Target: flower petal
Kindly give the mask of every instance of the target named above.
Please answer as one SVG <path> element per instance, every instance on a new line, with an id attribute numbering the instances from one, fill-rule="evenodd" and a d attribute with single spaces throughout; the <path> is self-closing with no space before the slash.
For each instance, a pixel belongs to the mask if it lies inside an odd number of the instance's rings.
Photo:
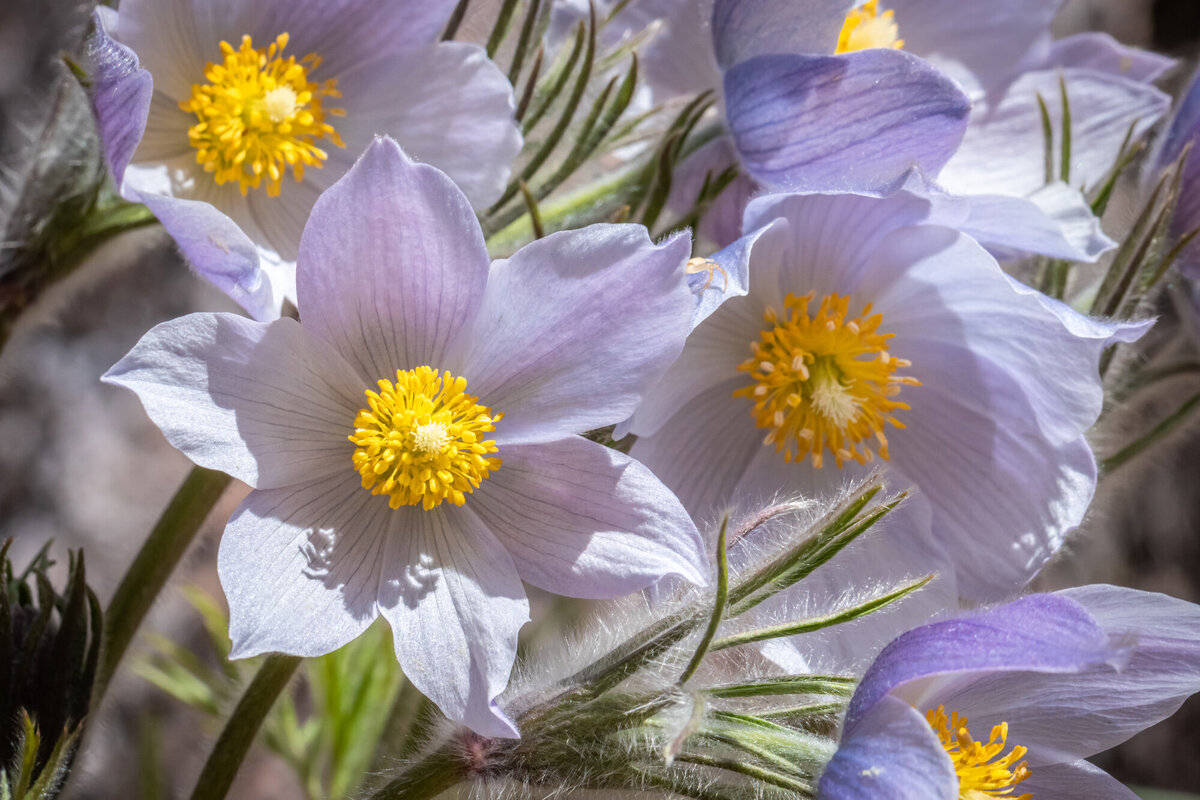
<path id="1" fill-rule="evenodd" d="M 139 191 L 127 186 L 125 194 L 132 200 L 145 204 L 176 243 L 193 269 L 232 298 L 256 319 L 268 320 L 279 316 L 279 310 L 270 285 L 261 269 L 258 250 L 251 240 L 235 222 L 212 205 L 203 201 L 179 198 Z"/>
<path id="2" fill-rule="evenodd" d="M 692 330 L 680 355 L 646 394 L 634 415 L 615 429 L 613 436 L 619 440 L 632 431 L 640 436 L 653 434 L 671 416 L 700 392 L 737 375 L 737 368 L 750 354 L 749 344 L 757 339 L 762 319 L 762 306 L 752 301 L 737 300 L 725 306 L 725 301 L 747 295 L 749 261 L 754 243 L 767 230 L 764 226 L 709 257 L 705 268 L 688 277 L 693 292 L 698 292 L 691 320 Z"/>
<path id="3" fill-rule="evenodd" d="M 706 519 L 729 502 L 736 484 L 761 447 L 761 436 L 743 399 L 734 397 L 732 393 L 746 383 L 743 378 L 736 377 L 705 390 L 684 404 L 652 435 L 640 437 L 631 448 L 631 455 L 643 463 L 671 489 L 696 520 Z"/>
<path id="4" fill-rule="evenodd" d="M 716 0 L 712 14 L 712 36 L 718 62 L 725 69 L 756 56 L 774 54 L 808 54 L 821 55 L 834 53 L 847 15 L 858 3 L 854 0 L 815 0 L 801 4 L 788 0 Z"/>
<path id="5" fill-rule="evenodd" d="M 1021 71 L 1043 70 L 1061 67 L 1077 67 L 1093 70 L 1139 82 L 1150 83 L 1158 79 L 1176 63 L 1174 59 L 1155 53 L 1137 48 L 1125 46 L 1106 33 L 1098 32 L 1085 32 L 1055 40 L 1046 40 L 1043 47 L 1036 47 L 1022 60 Z"/>
<path id="6" fill-rule="evenodd" d="M 1016 258 L 1026 254 L 1036 254 L 1055 258 L 1092 263 L 1117 245 L 1102 231 L 1100 222 L 1081 193 L 1060 181 L 1056 181 L 1039 189 L 1027 197 L 992 194 L 971 195 L 964 198 L 969 207 L 968 217 L 955 227 L 971 236 L 1000 258 Z"/>
<path id="7" fill-rule="evenodd" d="M 954 153 L 966 129 L 970 102 L 954 83 L 921 60 L 902 51 L 875 49 L 828 57 L 789 55 L 760 56 L 736 65 L 725 74 L 726 117 L 746 169 L 752 177 L 773 188 L 792 190 L 836 190 L 886 193 L 900 186 L 907 171 L 915 166 L 934 176 Z"/>
<path id="8" fill-rule="evenodd" d="M 502 467 L 486 479 L 468 501 L 472 510 L 490 528 L 511 555 L 522 578 L 537 587 L 562 595 L 600 599 L 622 596 L 645 587 L 667 575 L 678 575 L 694 583 L 706 583 L 707 561 L 699 533 L 677 498 L 645 467 L 622 453 L 577 436 L 549 443 L 510 445 L 501 447 Z"/>
<path id="9" fill-rule="evenodd" d="M 1112 646 L 1129 648 L 1129 661 L 1118 672 L 1099 664 L 1063 680 L 1040 675 L 995 675 L 946 696 L 946 705 L 969 711 L 973 722 L 983 730 L 1002 721 L 1009 722 L 1012 741 L 1028 747 L 1031 766 L 1069 762 L 1109 749 L 1174 713 L 1187 698 L 1200 690 L 1200 606 L 1168 596 L 1112 586 L 1091 585 L 1055 593 L 1082 605 L 1108 636 Z"/>
<path id="10" fill-rule="evenodd" d="M 479 313 L 459 342 L 453 359 L 481 402 L 506 415 L 496 432 L 496 442 L 547 441 L 623 421 L 682 349 L 694 303 L 683 266 L 689 254 L 688 236 L 679 234 L 656 246 L 643 226 L 596 224 L 583 229 L 556 233 L 531 243 L 510 258 L 494 262 Z"/>
<path id="11" fill-rule="evenodd" d="M 494 702 L 506 685 L 516 656 L 517 632 L 529 618 L 529 604 L 510 555 L 469 506 L 458 509 L 444 505 L 429 511 L 410 506 L 393 512 L 378 606 L 393 628 L 396 655 L 407 678 L 452 720 L 463 723 L 485 737 L 517 737 L 519 732 Z"/>
<path id="12" fill-rule="evenodd" d="M 297 273 L 298 301 L 305 328 L 329 342 L 371 384 L 398 371 L 424 365 L 442 368 L 446 351 L 453 336 L 469 322 L 479 307 L 488 273 L 488 260 L 480 228 L 467 200 L 447 176 L 432 167 L 412 162 L 393 140 L 377 138 L 354 167 L 318 199 L 301 239 Z"/>
<path id="13" fill-rule="evenodd" d="M 840 745 L 819 780 L 816 794 L 824 800 L 954 800 L 958 797 L 959 780 L 954 768 L 928 722 L 916 709 L 895 698 L 884 697 L 870 709 L 853 732 L 847 730 Z"/>
<path id="14" fill-rule="evenodd" d="M 268 324 L 256 323 L 232 314 L 196 313 L 155 326 L 102 380 L 126 387 L 138 394 L 148 414 L 172 444 L 199 465 L 223 471 L 259 489 L 276 488 L 342 472 L 354 475 L 349 437 L 357 411 L 364 403 L 364 384 L 328 346 L 308 334 L 291 318 Z"/>
<path id="15" fill-rule="evenodd" d="M 358 637 L 378 617 L 377 599 L 390 512 L 385 499 L 374 497 L 361 488 L 355 472 L 348 467 L 342 475 L 251 493 L 233 515 L 222 538 L 218 556 L 218 573 L 230 607 L 231 658 L 241 658 L 274 651 L 313 658 L 332 651 Z"/>
<path id="16" fill-rule="evenodd" d="M 145 131 L 153 89 L 151 74 L 142 68 L 135 53 L 112 38 L 108 32 L 108 26 L 115 22 L 115 11 L 106 7 L 98 7 L 93 14 L 95 32 L 88 44 L 92 83 L 91 100 L 108 165 L 115 184 L 121 187 L 125 169 Z"/>
<path id="17" fill-rule="evenodd" d="M 982 193 L 1025 196 L 1046 185 L 1044 132 L 1038 96 L 1045 101 L 1057 142 L 1062 132 L 1060 80 L 1065 82 L 1071 114 L 1071 159 L 1069 184 L 1094 188 L 1113 165 L 1131 127 L 1135 142 L 1169 109 L 1169 97 L 1151 86 L 1085 69 L 1069 68 L 1023 74 L 997 98 L 978 103 L 960 148 L 939 176 L 939 182 L 950 191 L 963 194 Z"/>
<path id="18" fill-rule="evenodd" d="M 1138 800 L 1138 795 L 1096 766 L 1082 760 L 1071 763 L 1042 766 L 1032 770 L 1030 777 L 1019 785 L 1019 791 L 1029 793 L 1038 798 L 1052 798 L 1056 800 Z"/>
<path id="19" fill-rule="evenodd" d="M 1008 0 L 1002 3 L 964 4 L 959 0 L 888 0 L 887 4 L 894 12 L 896 22 L 906 50 L 927 59 L 943 72 L 957 81 L 973 96 L 996 85 L 1008 78 L 1022 56 L 1039 37 L 1047 33 L 1061 3 L 1051 0 Z"/>
<path id="20" fill-rule="evenodd" d="M 339 76 L 340 103 L 347 115 L 336 122 L 349 152 L 361 152 L 376 134 L 392 135 L 412 158 L 430 164 L 448 174 L 475 208 L 482 208 L 499 198 L 508 181 L 513 162 L 522 145 L 522 137 L 514 116 L 513 88 L 504 74 L 480 46 L 456 42 L 442 42 L 403 50 L 363 63 L 356 71 Z"/>
<path id="21" fill-rule="evenodd" d="M 858 726 L 868 725 L 869 712 L 888 694 L 895 694 L 917 708 L 933 707 L 944 701 L 929 691 L 930 683 L 921 679 L 973 672 L 977 684 L 992 680 L 1000 672 L 1042 673 L 1052 675 L 1074 675 L 1092 667 L 1106 664 L 1120 666 L 1128 654 L 1111 644 L 1107 635 L 1081 605 L 1061 595 L 1030 595 L 1000 607 L 946 621 L 932 623 L 904 633 L 886 647 L 865 674 L 850 703 L 845 722 L 846 736 L 857 735 Z"/>

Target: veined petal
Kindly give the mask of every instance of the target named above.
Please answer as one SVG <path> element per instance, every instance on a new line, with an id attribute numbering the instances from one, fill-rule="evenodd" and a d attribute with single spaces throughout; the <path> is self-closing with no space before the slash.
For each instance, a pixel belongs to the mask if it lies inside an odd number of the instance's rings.
<path id="1" fill-rule="evenodd" d="M 137 56 L 132 50 L 112 39 L 107 28 L 115 22 L 115 11 L 106 7 L 98 7 L 93 14 L 95 32 L 88 44 L 88 54 L 92 70 L 91 100 L 108 165 L 115 184 L 121 186 L 126 168 L 145 131 L 153 89 L 151 74 L 141 67 Z"/>
<path id="2" fill-rule="evenodd" d="M 920 712 L 902 701 L 891 697 L 883 697 L 864 716 L 853 731 L 847 730 L 837 751 L 820 778 L 816 794 L 823 800 L 954 800 L 958 797 L 959 779 L 934 731 Z"/>
<path id="3" fill-rule="evenodd" d="M 885 194 L 899 187 L 908 171 L 915 166 L 932 176 L 952 157 L 965 132 L 970 104 L 959 87 L 920 59 L 901 51 L 873 49 L 832 56 L 770 55 L 740 63 L 725 73 L 726 116 L 744 165 L 751 176 L 774 189 L 860 191 Z"/>
<path id="4" fill-rule="evenodd" d="M 640 436 L 652 434 L 697 394 L 717 383 L 722 383 L 737 375 L 737 366 L 747 358 L 749 343 L 758 336 L 762 311 L 761 304 L 739 300 L 727 305 L 726 301 L 745 296 L 748 290 L 749 261 L 754 244 L 768 228 L 764 227 L 754 231 L 706 259 L 688 279 L 696 299 L 691 322 L 692 330 L 680 355 L 646 394 L 633 417 L 617 426 L 613 435 L 618 440 L 632 431 Z"/>
<path id="5" fill-rule="evenodd" d="M 262 271 L 256 246 L 235 222 L 215 207 L 203 201 L 179 198 L 145 192 L 128 187 L 125 192 L 129 199 L 145 204 L 176 243 L 192 268 L 234 300 L 256 319 L 269 320 L 278 317 L 279 309 L 271 288 Z"/>
<path id="6" fill-rule="evenodd" d="M 1045 70 L 1060 67 L 1075 67 L 1093 70 L 1143 83 L 1150 83 L 1158 79 L 1176 63 L 1174 59 L 1149 51 L 1123 45 L 1107 33 L 1097 32 L 1086 32 L 1043 43 L 1044 47 L 1036 47 L 1022 60 L 1021 71 Z"/>
<path id="7" fill-rule="evenodd" d="M 1056 181 L 1039 189 L 1027 197 L 989 194 L 972 195 L 962 198 L 969 207 L 967 218 L 955 227 L 971 236 L 1000 258 L 1016 258 L 1028 253 L 1081 262 L 1092 263 L 1117 245 L 1101 229 L 1100 220 L 1094 214 L 1082 193 L 1060 181 Z"/>
<path id="8" fill-rule="evenodd" d="M 1019 785 L 1019 791 L 1028 792 L 1038 798 L 1052 798 L 1056 800 L 1138 800 L 1138 795 L 1099 768 L 1081 759 L 1072 763 L 1041 766 L 1033 770 L 1029 778 Z"/>
<path id="9" fill-rule="evenodd" d="M 218 571 L 230 608 L 231 657 L 240 658 L 276 651 L 310 658 L 331 652 L 362 634 L 378 615 L 377 598 L 390 512 L 386 502 L 362 490 L 352 467 L 340 475 L 251 493 L 233 515 L 222 537 L 218 558 Z"/>
<path id="10" fill-rule="evenodd" d="M 817 0 L 800 4 L 787 0 L 715 0 L 712 12 L 712 38 L 718 62 L 725 69 L 756 56 L 783 53 L 824 55 L 834 53 L 847 15 L 859 2 L 855 0 Z"/>
<path id="11" fill-rule="evenodd" d="M 298 300 L 305 328 L 330 343 L 371 384 L 400 370 L 425 365 L 443 369 L 448 346 L 455 334 L 469 324 L 480 305 L 488 273 L 488 261 L 481 230 L 466 198 L 447 176 L 432 167 L 412 162 L 393 140 L 377 138 L 354 167 L 317 200 L 301 240 L 297 272 Z"/>
<path id="12" fill-rule="evenodd" d="M 640 437 L 631 448 L 631 455 L 643 463 L 672 490 L 696 520 L 706 520 L 729 501 L 735 487 L 753 458 L 761 448 L 762 436 L 743 400 L 733 396 L 733 392 L 745 384 L 744 378 L 734 377 L 698 394 L 689 401 L 680 403 L 677 412 L 668 418 L 654 434 Z"/>
<path id="13" fill-rule="evenodd" d="M 979 683 L 990 681 L 1000 672 L 1041 673 L 1060 676 L 1076 674 L 1100 665 L 1122 666 L 1128 658 L 1128 652 L 1111 644 L 1107 635 L 1081 605 L 1060 595 L 1031 595 L 993 609 L 923 626 L 906 632 L 889 644 L 866 672 L 850 704 L 845 723 L 845 737 L 857 736 L 860 726 L 869 725 L 870 712 L 886 695 L 893 694 L 917 708 L 934 707 L 943 701 L 935 684 L 921 679 L 952 675 Z"/>
<path id="14" fill-rule="evenodd" d="M 1169 108 L 1169 97 L 1151 86 L 1086 69 L 1068 68 L 1027 73 L 1008 86 L 1000 97 L 977 105 L 962 143 L 939 177 L 939 182 L 952 192 L 966 194 L 978 193 L 1028 195 L 1045 185 L 1045 139 L 1038 96 L 1044 99 L 1057 142 L 1061 141 L 1061 81 L 1065 82 L 1072 119 L 1070 185 L 1091 188 L 1097 185 L 1115 162 L 1121 146 L 1132 125 L 1134 141 L 1142 137 Z"/>
<path id="15" fill-rule="evenodd" d="M 1113 586 L 1089 585 L 1054 593 L 1082 605 L 1107 635 L 1112 647 L 1128 647 L 1128 661 L 1118 672 L 1098 664 L 1064 680 L 1042 675 L 996 675 L 946 693 L 944 701 L 948 708 L 968 709 L 973 723 L 985 730 L 1001 721 L 1009 722 L 1011 740 L 1028 747 L 1031 766 L 1069 762 L 1109 749 L 1174 713 L 1188 697 L 1200 690 L 1200 606 L 1164 595 Z"/>
<path id="16" fill-rule="evenodd" d="M 974 97 L 1008 79 L 1021 57 L 1039 37 L 1046 34 L 1061 4 L 1060 0 L 1008 0 L 1001 2 L 964 4 L 959 0 L 886 0 L 886 5 L 894 11 L 896 23 L 906 50 L 927 59 L 939 69 L 957 81 Z"/>
<path id="17" fill-rule="evenodd" d="M 354 71 L 339 75 L 340 104 L 347 113 L 336 125 L 350 152 L 361 152 L 378 132 L 393 136 L 412 158 L 441 169 L 454 181 L 475 208 L 482 208 L 499 198 L 509 178 L 512 164 L 523 143 L 514 115 L 515 105 L 509 80 L 480 46 L 456 42 L 442 42 L 404 49 L 363 63 Z"/>
<path id="18" fill-rule="evenodd" d="M 598 599 L 622 596 L 645 587 L 667 575 L 677 575 L 697 584 L 707 582 L 707 560 L 700 535 L 678 499 L 644 466 L 624 454 L 577 436 L 549 443 L 508 445 L 501 448 L 503 466 L 482 483 L 470 500 L 470 509 L 490 528 L 511 555 L 522 578 L 535 586 L 558 594 Z"/>
<path id="19" fill-rule="evenodd" d="M 485 737 L 517 737 L 518 731 L 494 701 L 507 684 L 516 653 L 517 632 L 529 618 L 529 603 L 511 556 L 469 506 L 460 508 L 443 506 L 427 511 L 410 506 L 390 512 L 392 521 L 384 563 L 384 580 L 379 592 L 379 607 L 393 628 L 396 655 L 407 678 L 452 720 L 463 723 Z"/>
<path id="20" fill-rule="evenodd" d="M 169 442 L 199 465 L 225 472 L 258 489 L 277 488 L 343 472 L 354 476 L 349 440 L 365 385 L 336 353 L 289 318 L 263 325 L 232 314 L 196 313 L 155 326 L 125 357 L 106 373 L 102 380 L 134 390 Z"/>
<path id="21" fill-rule="evenodd" d="M 496 442 L 547 441 L 623 421 L 633 412 L 643 395 L 681 351 L 693 309 L 693 298 L 684 268 L 689 252 L 688 236 L 678 235 L 654 245 L 643 226 L 595 224 L 584 229 L 554 233 L 493 264 L 479 313 L 459 341 L 453 359 L 470 382 L 470 391 L 505 416 L 496 431 Z"/>

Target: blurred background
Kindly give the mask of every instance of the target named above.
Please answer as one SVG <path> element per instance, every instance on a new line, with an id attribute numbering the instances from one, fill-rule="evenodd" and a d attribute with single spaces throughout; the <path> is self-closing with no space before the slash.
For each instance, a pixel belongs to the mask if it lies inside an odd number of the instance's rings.
<path id="1" fill-rule="evenodd" d="M 13 216 L 13 208 L 49 208 L 55 201 L 56 169 L 96 169 L 94 133 L 85 114 L 49 129 L 47 120 L 78 103 L 59 54 L 80 54 L 89 7 L 65 0 L 4 0 L 0 5 L 0 225 L 0 330 L 8 340 L 0 357 L 0 540 L 13 537 L 12 560 L 20 568 L 51 538 L 54 555 L 65 563 L 65 548 L 84 548 L 91 585 L 105 604 L 140 543 L 191 466 L 150 423 L 132 394 L 99 384 L 98 377 L 156 323 L 197 310 L 234 310 L 231 301 L 189 273 L 162 232 L 151 226 L 125 235 L 95 251 L 85 266 L 43 293 L 12 254 L 8 241 L 29 232 L 37 215 Z M 1200 438 L 1195 427 L 1183 430 L 1104 480 L 1095 509 L 1067 555 L 1039 578 L 1039 589 L 1102 581 L 1162 592 L 1200 603 Z M 128 670 L 129 657 L 97 718 L 89 722 L 88 743 L 66 796 L 77 799 L 120 797 L 144 800 L 185 796 L 197 775 L 213 731 L 208 721 Z M 1070 0 L 1059 19 L 1058 34 L 1104 30 L 1124 42 L 1165 52 L 1182 60 L 1163 88 L 1178 93 L 1200 57 L 1200 3 L 1195 0 Z M 1194 698 L 1177 716 L 1095 760 L 1118 779 L 1141 786 L 1200 792 L 1200 698 Z M 199 615 L 178 590 L 192 585 L 223 603 L 214 567 L 219 530 L 246 490 L 235 487 L 226 494 L 142 630 L 161 632 L 206 658 L 214 658 Z M 1186 375 L 1119 409 L 1096 442 L 1100 452 L 1138 432 L 1198 390 L 1200 381 Z M 230 796 L 279 799 L 304 796 L 289 769 L 266 752 L 254 753 Z M 1195 361 L 1197 323 L 1185 286 L 1164 295 L 1155 338 Z M 61 137 L 62 163 L 33 163 L 26 156 L 30 143 L 46 136 Z M 1116 202 L 1105 224 L 1115 238 L 1132 221 L 1132 204 Z M 53 573 L 60 585 L 66 572 L 63 562 Z"/>

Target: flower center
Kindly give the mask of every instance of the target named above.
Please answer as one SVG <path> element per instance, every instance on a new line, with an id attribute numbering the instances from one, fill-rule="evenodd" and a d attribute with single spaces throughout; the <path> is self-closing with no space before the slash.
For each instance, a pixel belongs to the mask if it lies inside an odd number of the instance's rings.
<path id="1" fill-rule="evenodd" d="M 839 36 L 835 54 L 875 48 L 902 49 L 905 41 L 900 38 L 893 10 L 886 10 L 882 14 L 878 13 L 878 0 L 869 0 L 848 13 Z"/>
<path id="2" fill-rule="evenodd" d="M 810 453 L 814 467 L 821 468 L 825 449 L 832 453 L 839 468 L 849 459 L 865 464 L 875 458 L 867 439 L 874 437 L 880 457 L 888 459 L 888 443 L 883 430 L 885 422 L 903 430 L 904 426 L 890 412 L 910 407 L 894 399 L 903 385 L 921 385 L 915 378 L 894 375 L 897 369 L 910 366 L 912 362 L 890 356 L 886 348 L 892 334 L 878 334 L 882 314 L 871 315 L 869 303 L 858 317 L 848 320 L 849 298 L 835 294 L 824 297 L 814 318 L 807 311 L 816 294 L 811 292 L 801 298 L 789 293 L 785 301 L 785 316 L 781 318 L 771 307 L 763 315 L 770 327 L 763 330 L 758 341 L 751 344 L 753 354 L 738 370 L 749 373 L 754 383 L 733 393 L 754 401 L 753 416 L 759 427 L 769 430 L 763 444 L 774 444 L 787 462 L 800 461 Z"/>
<path id="3" fill-rule="evenodd" d="M 1021 760 L 1027 751 L 1026 747 L 1015 745 L 1007 755 L 1001 755 L 1006 747 L 1007 723 L 1003 722 L 993 727 L 988 744 L 973 740 L 967 727 L 968 719 L 953 711 L 948 719 L 943 705 L 926 711 L 926 719 L 934 730 L 947 754 L 953 763 L 959 780 L 959 800 L 986 800 L 990 798 L 1004 798 L 1008 800 L 1030 800 L 1032 795 L 1027 793 L 1012 797 L 1013 789 L 1032 774 L 1026 762 Z"/>
<path id="4" fill-rule="evenodd" d="M 388 494 L 390 508 L 397 509 L 403 505 L 420 505 L 427 511 L 448 499 L 457 506 L 493 471 L 501 467 L 501 459 L 488 456 L 499 451 L 494 441 L 482 437 L 495 429 L 494 423 L 504 417 L 477 403 L 478 398 L 465 394 L 467 380 L 423 365 L 413 370 L 398 370 L 395 383 L 385 379 L 378 380 L 379 391 L 366 390 L 368 407 L 360 410 L 354 420 L 355 432 L 348 439 L 357 446 L 352 458 L 356 470 L 361 474 L 363 487 L 375 494 Z"/>
<path id="5" fill-rule="evenodd" d="M 203 74 L 209 83 L 193 85 L 191 100 L 179 103 L 182 111 L 194 113 L 199 121 L 188 129 L 189 144 L 196 149 L 196 161 L 221 185 L 236 180 L 243 196 L 266 180 L 268 196 L 279 196 L 283 174 L 290 167 L 296 180 L 302 180 L 305 166 L 320 168 L 328 156 L 316 143 L 326 139 L 339 147 L 345 147 L 337 132 L 325 120 L 326 115 L 344 116 L 343 109 L 322 108 L 323 99 L 340 97 L 335 78 L 318 85 L 309 80 L 309 73 L 320 65 L 320 58 L 313 53 L 297 62 L 294 56 L 282 56 L 290 36 L 283 32 L 269 47 L 254 49 L 250 36 L 244 36 L 237 51 L 226 41 L 219 43 L 225 60 L 220 64 L 208 63 Z"/>

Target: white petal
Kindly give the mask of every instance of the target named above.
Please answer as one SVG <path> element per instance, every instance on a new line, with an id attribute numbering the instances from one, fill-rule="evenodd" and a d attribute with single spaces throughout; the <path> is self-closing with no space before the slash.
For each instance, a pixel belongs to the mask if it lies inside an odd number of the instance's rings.
<path id="1" fill-rule="evenodd" d="M 293 319 L 282 319 L 270 324 L 256 323 L 235 315 L 198 313 L 164 323 L 149 331 L 134 349 L 105 375 L 103 380 L 134 390 L 169 441 L 200 466 L 221 470 L 259 489 L 279 487 L 341 472 L 354 473 L 351 457 L 353 446 L 348 440 L 357 410 L 363 406 L 365 385 L 330 347 L 308 335 Z"/>
<path id="2" fill-rule="evenodd" d="M 230 635 L 233 642 L 232 658 L 243 658 L 270 651 L 310 657 L 332 652 L 360 635 L 378 615 L 377 599 L 390 512 L 385 498 L 373 496 L 360 487 L 357 475 L 349 467 L 343 475 L 275 489 L 252 491 L 232 517 L 222 539 L 218 560 L 219 575 L 230 606 Z"/>

